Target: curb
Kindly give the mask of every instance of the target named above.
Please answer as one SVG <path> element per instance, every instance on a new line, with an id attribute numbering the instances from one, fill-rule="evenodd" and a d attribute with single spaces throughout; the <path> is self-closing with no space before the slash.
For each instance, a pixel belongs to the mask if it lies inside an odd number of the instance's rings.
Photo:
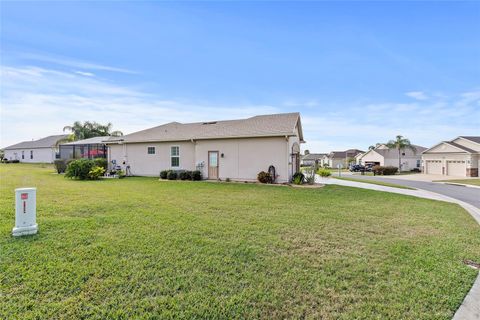
<path id="1" fill-rule="evenodd" d="M 461 186 L 465 187 L 472 188 L 480 189 L 480 186 L 476 186 L 472 185 L 459 183 L 449 182 L 438 182 L 432 181 L 435 183 L 445 184 L 450 185 Z"/>

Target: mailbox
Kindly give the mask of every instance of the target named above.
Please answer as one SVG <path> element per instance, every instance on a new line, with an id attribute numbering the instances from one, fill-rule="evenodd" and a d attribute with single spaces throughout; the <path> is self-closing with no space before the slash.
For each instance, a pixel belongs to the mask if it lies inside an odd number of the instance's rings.
<path id="1" fill-rule="evenodd" d="M 37 234 L 38 228 L 36 221 L 36 188 L 19 188 L 15 190 L 16 209 L 15 212 L 15 226 L 12 231 L 13 236 L 20 236 L 24 235 Z"/>

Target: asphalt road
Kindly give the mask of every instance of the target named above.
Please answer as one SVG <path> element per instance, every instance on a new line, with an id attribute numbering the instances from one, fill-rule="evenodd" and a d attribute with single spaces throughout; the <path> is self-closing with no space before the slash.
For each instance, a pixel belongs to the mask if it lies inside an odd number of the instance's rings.
<path id="1" fill-rule="evenodd" d="M 373 180 L 389 182 L 396 184 L 430 191 L 445 195 L 465 202 L 473 205 L 480 209 L 480 188 L 473 188 L 469 187 L 446 184 L 432 182 L 416 181 L 388 178 L 384 178 L 376 176 L 368 176 L 354 175 L 353 177 L 356 179 Z"/>

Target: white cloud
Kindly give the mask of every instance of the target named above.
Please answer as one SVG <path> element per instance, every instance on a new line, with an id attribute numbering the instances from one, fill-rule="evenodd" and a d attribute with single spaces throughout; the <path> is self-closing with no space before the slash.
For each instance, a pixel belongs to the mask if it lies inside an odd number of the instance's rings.
<path id="1" fill-rule="evenodd" d="M 74 71 L 74 73 L 84 76 L 92 77 L 96 75 L 90 72 L 78 71 Z"/>
<path id="2" fill-rule="evenodd" d="M 15 67 L 3 66 L 0 74 L 2 82 L 2 87 L 0 99 L 1 121 L 1 137 L 0 146 L 2 147 L 26 140 L 36 139 L 50 134 L 60 134 L 63 127 L 72 123 L 77 120 L 92 120 L 100 122 L 112 122 L 115 130 L 119 130 L 128 133 L 173 121 L 185 122 L 226 119 L 248 117 L 253 115 L 280 112 L 277 108 L 266 105 L 209 106 L 209 105 L 192 103 L 187 101 L 161 99 L 157 96 L 111 83 L 92 77 L 86 77 L 82 75 L 35 67 Z"/>
<path id="3" fill-rule="evenodd" d="M 37 61 L 46 62 L 54 64 L 76 68 L 80 69 L 95 70 L 123 73 L 132 74 L 137 74 L 137 72 L 130 70 L 122 68 L 93 63 L 78 60 L 64 57 L 60 56 L 56 56 L 43 54 L 25 53 L 18 53 L 18 57 L 22 59 Z"/>
<path id="4" fill-rule="evenodd" d="M 416 100 L 409 103 L 399 103 L 390 101 L 366 104 L 360 103 L 338 106 L 312 100 L 304 100 L 302 108 L 295 103 L 291 106 L 253 105 L 242 105 L 234 103 L 226 105 L 210 105 L 205 102 L 198 103 L 185 99 L 163 99 L 158 95 L 119 85 L 107 80 L 75 73 L 35 67 L 20 67 L 2 66 L 0 75 L 1 79 L 0 104 L 0 148 L 21 141 L 61 133 L 62 128 L 78 120 L 92 120 L 100 122 L 112 122 L 115 129 L 128 133 L 172 121 L 187 122 L 242 118 L 260 114 L 297 111 L 302 111 L 302 121 L 306 143 L 302 148 L 315 152 L 326 152 L 351 148 L 365 149 L 370 145 L 388 140 L 399 134 L 409 137 L 413 143 L 426 146 L 460 135 L 480 135 L 480 90 L 472 90 L 454 95 L 430 94 L 429 100 Z M 316 104 L 316 108 L 308 108 L 309 101 Z"/>
<path id="5" fill-rule="evenodd" d="M 409 97 L 419 100 L 426 100 L 430 98 L 423 92 L 421 91 L 412 91 L 410 92 L 406 92 L 405 95 L 407 95 Z"/>

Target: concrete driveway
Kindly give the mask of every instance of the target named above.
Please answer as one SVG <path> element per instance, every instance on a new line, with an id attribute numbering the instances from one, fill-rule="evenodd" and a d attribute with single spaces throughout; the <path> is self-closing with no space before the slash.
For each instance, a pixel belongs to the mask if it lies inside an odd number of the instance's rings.
<path id="1" fill-rule="evenodd" d="M 404 179 L 407 175 L 403 176 L 367 176 L 357 175 L 351 176 L 359 179 L 383 181 L 411 187 L 430 191 L 445 195 L 465 202 L 475 206 L 475 207 L 480 208 L 480 188 L 476 188 L 457 185 L 437 183 L 429 181 L 425 181 L 412 179 L 415 176 L 435 176 L 433 175 L 416 174 L 407 176 L 413 176 L 409 179 Z"/>

